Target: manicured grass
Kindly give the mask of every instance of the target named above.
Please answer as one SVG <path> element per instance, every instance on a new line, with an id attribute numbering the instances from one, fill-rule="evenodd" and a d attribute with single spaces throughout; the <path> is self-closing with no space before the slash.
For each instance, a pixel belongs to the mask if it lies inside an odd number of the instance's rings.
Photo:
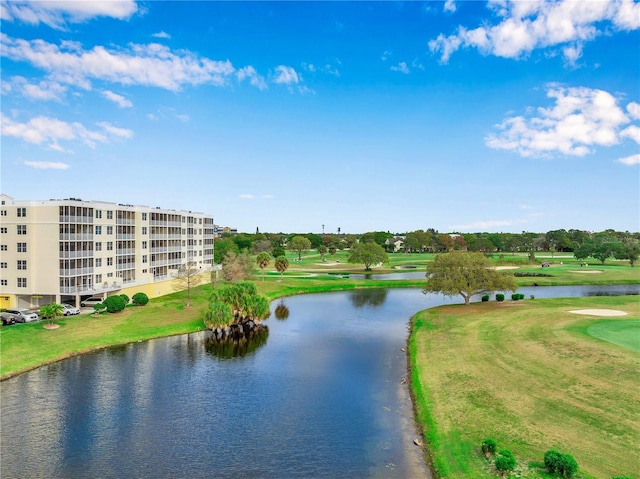
<path id="1" fill-rule="evenodd" d="M 618 319 L 616 320 L 607 320 L 599 321 L 587 328 L 587 332 L 592 336 L 599 339 L 640 352 L 640 321 L 634 320 L 624 320 Z"/>
<path id="2" fill-rule="evenodd" d="M 567 312 L 574 309 L 620 309 L 630 314 L 622 319 L 607 319 L 606 323 L 621 322 L 623 330 L 640 323 L 640 311 L 637 297 L 583 297 L 577 298 L 478 303 L 467 306 L 445 306 L 421 312 L 414 317 L 409 349 L 418 420 L 424 428 L 427 447 L 434 459 L 434 466 L 439 476 L 448 478 L 493 477 L 479 451 L 482 440 L 491 436 L 502 447 L 512 450 L 520 462 L 541 461 L 545 451 L 554 448 L 572 454 L 579 464 L 581 477 L 607 478 L 617 474 L 637 474 L 640 454 L 640 355 L 634 350 L 594 338 L 586 332 L 593 325 L 603 324 L 602 318 L 577 315 Z M 531 477 L 545 477 L 534 470 Z"/>

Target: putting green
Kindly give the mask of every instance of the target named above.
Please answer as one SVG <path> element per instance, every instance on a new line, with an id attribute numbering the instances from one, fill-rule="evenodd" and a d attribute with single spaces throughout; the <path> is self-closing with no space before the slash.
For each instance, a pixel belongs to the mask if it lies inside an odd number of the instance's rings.
<path id="1" fill-rule="evenodd" d="M 640 320 L 604 320 L 600 321 L 587 328 L 587 332 L 594 337 L 621 346 L 640 352 Z"/>

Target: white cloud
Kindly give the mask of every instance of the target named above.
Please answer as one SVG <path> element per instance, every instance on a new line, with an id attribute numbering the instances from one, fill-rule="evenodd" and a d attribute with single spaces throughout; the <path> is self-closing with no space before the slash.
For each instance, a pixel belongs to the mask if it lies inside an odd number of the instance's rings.
<path id="1" fill-rule="evenodd" d="M 150 36 L 157 38 L 170 39 L 171 39 L 171 35 L 163 31 L 157 33 L 155 33 Z"/>
<path id="2" fill-rule="evenodd" d="M 453 13 L 456 11 L 456 7 L 455 2 L 454 0 L 446 0 L 443 7 L 445 12 L 448 12 Z"/>
<path id="3" fill-rule="evenodd" d="M 579 43 L 575 45 L 570 45 L 563 48 L 563 53 L 566 65 L 573 67 L 577 67 L 577 60 L 582 57 L 582 44 Z"/>
<path id="4" fill-rule="evenodd" d="M 639 127 L 635 125 L 631 125 L 620 132 L 620 136 L 622 137 L 626 137 L 631 139 L 637 143 L 640 144 L 640 127 Z"/>
<path id="5" fill-rule="evenodd" d="M 566 61 L 571 64 L 571 59 L 577 60 L 581 53 L 582 43 L 592 40 L 606 30 L 634 30 L 640 28 L 640 4 L 629 0 L 576 1 L 573 0 L 540 1 L 489 0 L 488 5 L 499 18 L 497 23 L 493 25 L 488 23 L 474 29 L 468 29 L 460 25 L 455 33 L 447 36 L 442 34 L 429 42 L 430 51 L 440 53 L 442 62 L 446 63 L 454 52 L 463 47 L 476 48 L 483 54 L 511 58 L 519 58 L 528 54 L 535 49 L 570 44 L 564 51 Z"/>
<path id="6" fill-rule="evenodd" d="M 133 106 L 132 102 L 124 97 L 125 96 L 120 95 L 108 90 L 101 91 L 103 97 L 117 104 L 121 108 L 127 108 Z"/>
<path id="7" fill-rule="evenodd" d="M 190 119 L 189 115 L 185 114 L 176 114 L 176 118 L 178 118 L 181 122 L 186 123 L 187 123 L 191 120 Z"/>
<path id="8" fill-rule="evenodd" d="M 254 195 L 250 194 L 240 194 L 239 197 L 243 199 L 254 199 L 255 197 Z"/>
<path id="9" fill-rule="evenodd" d="M 95 17 L 109 17 L 124 20 L 128 19 L 139 10 L 135 1 L 131 0 L 105 1 L 59 0 L 13 0 L 9 1 L 5 0 L 0 3 L 0 18 L 4 21 L 12 21 L 16 20 L 35 25 L 42 23 L 46 24 L 55 29 L 64 29 L 67 22 L 72 23 L 84 22 Z"/>
<path id="10" fill-rule="evenodd" d="M 83 50 L 76 45 L 62 42 L 60 46 L 41 40 L 30 41 L 12 38 L 0 32 L 0 55 L 16 61 L 24 61 L 51 74 L 58 82 L 71 84 L 90 90 L 90 80 L 95 79 L 114 82 L 124 85 L 137 85 L 152 86 L 176 91 L 185 85 L 211 84 L 219 86 L 226 85 L 235 69 L 229 60 L 217 61 L 202 57 L 186 50 L 172 51 L 166 46 L 155 43 L 145 45 L 130 44 L 127 49 L 108 49 L 99 45 L 89 50 Z"/>
<path id="11" fill-rule="evenodd" d="M 276 73 L 273 81 L 277 84 L 297 84 L 300 82 L 300 78 L 294 68 L 284 65 L 280 65 L 275 68 Z"/>
<path id="12" fill-rule="evenodd" d="M 50 169 L 65 170 L 71 166 L 62 162 L 57 162 L 35 161 L 24 161 L 24 164 L 35 169 Z"/>
<path id="13" fill-rule="evenodd" d="M 631 118 L 636 119 L 640 119 L 640 104 L 639 104 L 635 102 L 632 102 L 628 104 L 626 108 Z"/>
<path id="14" fill-rule="evenodd" d="M 256 87 L 261 90 L 267 89 L 267 84 L 263 77 L 259 75 L 253 66 L 248 66 L 240 69 L 235 73 L 239 81 L 243 81 L 245 78 L 249 79 L 250 84 Z"/>
<path id="15" fill-rule="evenodd" d="M 37 83 L 29 83 L 23 76 L 14 76 L 7 82 L 3 82 L 3 93 L 20 92 L 23 96 L 32 100 L 42 101 L 46 101 L 50 100 L 59 101 L 64 97 L 67 87 L 55 81 L 47 80 L 43 80 Z"/>
<path id="16" fill-rule="evenodd" d="M 636 154 L 624 158 L 620 158 L 617 162 L 627 166 L 631 166 L 640 164 L 640 154 Z"/>
<path id="17" fill-rule="evenodd" d="M 399 62 L 398 64 L 390 67 L 391 70 L 400 72 L 405 74 L 409 74 L 410 70 L 407 65 L 406 62 Z"/>
<path id="18" fill-rule="evenodd" d="M 130 138 L 133 133 L 129 130 L 114 127 L 107 123 L 99 123 L 104 132 L 90 130 L 78 122 L 69 123 L 53 118 L 42 116 L 35 117 L 24 123 L 17 122 L 0 113 L 0 122 L 2 135 L 17 138 L 32 144 L 45 144 L 48 149 L 59 151 L 67 151 L 60 145 L 59 141 L 78 141 L 92 148 L 96 148 L 97 142 L 106 143 L 114 136 L 124 138 Z"/>
<path id="19" fill-rule="evenodd" d="M 527 116 L 509 116 L 496 126 L 498 132 L 488 135 L 485 139 L 485 144 L 491 148 L 517 151 L 522 156 L 548 156 L 554 153 L 575 156 L 583 156 L 592 152 L 595 146 L 612 146 L 621 142 L 624 137 L 636 139 L 640 130 L 634 125 L 627 126 L 630 121 L 618 104 L 616 98 L 609 93 L 602 90 L 583 88 L 564 88 L 553 84 L 548 86 L 547 97 L 553 99 L 555 104 L 549 108 L 530 109 Z"/>
<path id="20" fill-rule="evenodd" d="M 386 61 L 392 54 L 392 52 L 388 50 L 385 50 L 382 55 L 381 58 L 382 61 Z"/>

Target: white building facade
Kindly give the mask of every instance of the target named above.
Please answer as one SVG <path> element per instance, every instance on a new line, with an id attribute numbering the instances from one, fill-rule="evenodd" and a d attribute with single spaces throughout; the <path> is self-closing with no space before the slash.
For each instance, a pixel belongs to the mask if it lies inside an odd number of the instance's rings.
<path id="1" fill-rule="evenodd" d="M 173 291 L 173 280 L 180 265 L 190 263 L 207 274 L 213 266 L 214 216 L 190 211 L 180 211 L 144 206 L 94 201 L 85 201 L 75 198 L 41 201 L 17 201 L 3 193 L 0 197 L 0 307 L 35 308 L 53 302 L 79 305 L 81 299 L 91 296 L 105 297 L 116 294 L 126 294 L 130 297 L 137 292 L 144 292 L 151 298 Z"/>

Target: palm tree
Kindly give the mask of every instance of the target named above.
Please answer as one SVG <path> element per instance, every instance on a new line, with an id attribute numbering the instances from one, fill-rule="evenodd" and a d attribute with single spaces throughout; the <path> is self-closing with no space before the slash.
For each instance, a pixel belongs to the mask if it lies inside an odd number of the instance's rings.
<path id="1" fill-rule="evenodd" d="M 260 252 L 256 258 L 256 262 L 262 271 L 262 279 L 264 282 L 264 270 L 268 265 L 271 259 L 271 255 L 267 252 Z"/>
<path id="2" fill-rule="evenodd" d="M 62 305 L 54 302 L 46 305 L 42 306 L 39 313 L 42 318 L 49 320 L 49 324 L 53 324 L 55 319 L 64 315 L 64 310 Z"/>
<path id="3" fill-rule="evenodd" d="M 280 256 L 276 258 L 275 263 L 275 267 L 281 274 L 281 279 L 282 277 L 284 272 L 288 269 L 289 265 L 289 263 L 288 259 L 284 256 Z"/>

